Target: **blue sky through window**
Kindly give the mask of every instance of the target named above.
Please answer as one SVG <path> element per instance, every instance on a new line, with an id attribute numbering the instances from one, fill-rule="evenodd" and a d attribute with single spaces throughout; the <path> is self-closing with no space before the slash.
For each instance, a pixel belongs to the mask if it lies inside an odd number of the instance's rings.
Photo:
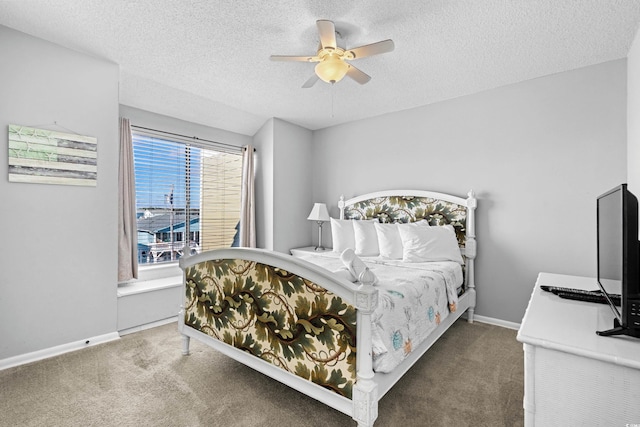
<path id="1" fill-rule="evenodd" d="M 136 189 L 136 207 L 138 211 L 146 209 L 167 209 L 171 207 L 168 196 L 173 190 L 173 208 L 184 208 L 186 204 L 185 188 L 186 176 L 186 145 L 141 134 L 133 134 Z M 198 208 L 200 203 L 201 173 L 200 174 L 202 150 L 197 147 L 190 147 L 190 170 L 191 208 Z"/>

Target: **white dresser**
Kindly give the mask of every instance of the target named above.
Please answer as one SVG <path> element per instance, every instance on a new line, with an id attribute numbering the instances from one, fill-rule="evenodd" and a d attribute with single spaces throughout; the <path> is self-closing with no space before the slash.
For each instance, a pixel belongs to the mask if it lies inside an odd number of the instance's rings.
<path id="1" fill-rule="evenodd" d="M 517 336 L 518 341 L 523 342 L 525 366 L 525 389 L 524 396 L 525 426 L 601 426 L 640 427 L 640 339 L 625 336 L 603 337 L 596 335 L 596 330 L 606 330 L 613 327 L 613 315 L 608 305 L 567 300 L 540 289 L 540 285 L 545 285 L 592 290 L 598 289 L 596 278 L 540 273 L 538 278 Z"/>

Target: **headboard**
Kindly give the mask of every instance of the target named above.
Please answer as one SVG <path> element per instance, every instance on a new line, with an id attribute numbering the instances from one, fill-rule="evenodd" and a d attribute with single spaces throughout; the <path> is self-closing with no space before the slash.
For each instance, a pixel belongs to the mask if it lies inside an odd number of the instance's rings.
<path id="1" fill-rule="evenodd" d="M 468 192 L 469 198 L 465 199 L 445 194 L 418 190 L 393 190 L 371 193 L 344 201 L 342 196 L 339 201 L 340 219 L 377 219 L 382 223 L 403 223 L 427 220 L 432 226 L 449 224 L 453 226 L 461 248 L 465 248 L 468 237 L 474 237 L 474 232 L 470 236 L 467 227 L 468 216 L 473 216 L 476 203 L 473 191 Z"/>
<path id="2" fill-rule="evenodd" d="M 402 223 L 419 221 L 424 219 L 428 221 L 430 225 L 443 225 L 450 224 L 454 227 L 461 251 L 466 259 L 466 269 L 468 278 L 472 281 L 473 275 L 468 273 L 473 270 L 473 261 L 476 255 L 475 222 L 475 212 L 477 201 L 473 190 L 469 191 L 466 199 L 460 197 L 442 193 L 419 190 L 389 190 L 366 194 L 346 200 L 341 196 L 338 204 L 341 219 L 376 219 L 384 223 Z"/>
<path id="3" fill-rule="evenodd" d="M 441 193 L 417 190 L 391 190 L 371 193 L 344 201 L 342 195 L 338 204 L 341 219 L 377 219 L 383 223 L 403 223 L 427 220 L 431 226 L 450 224 L 454 227 L 460 248 L 465 248 L 469 238 L 475 238 L 474 230 L 469 230 L 473 225 L 473 220 L 476 203 L 474 191 L 469 191 L 467 199 Z"/>

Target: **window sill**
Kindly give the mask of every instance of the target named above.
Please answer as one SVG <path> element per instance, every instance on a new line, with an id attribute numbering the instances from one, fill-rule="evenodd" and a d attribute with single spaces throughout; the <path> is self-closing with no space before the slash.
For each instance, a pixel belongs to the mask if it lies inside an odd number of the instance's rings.
<path id="1" fill-rule="evenodd" d="M 168 262 L 170 263 L 152 264 L 143 264 L 139 265 L 139 278 L 131 281 L 132 282 L 141 281 L 145 281 L 177 276 L 182 276 L 182 271 L 177 262 Z M 127 284 L 126 282 L 120 284 Z"/>
<path id="2" fill-rule="evenodd" d="M 182 275 L 174 276 L 158 278 L 150 280 L 140 280 L 118 284 L 117 297 L 123 297 L 138 294 L 157 291 L 170 288 L 178 287 L 182 285 L 183 279 Z"/>

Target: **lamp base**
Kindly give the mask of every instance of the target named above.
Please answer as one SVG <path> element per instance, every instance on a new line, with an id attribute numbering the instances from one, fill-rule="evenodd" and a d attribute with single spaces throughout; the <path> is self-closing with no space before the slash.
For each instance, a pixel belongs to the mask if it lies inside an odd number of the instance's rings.
<path id="1" fill-rule="evenodd" d="M 322 229 L 323 221 L 317 221 L 318 227 L 318 246 L 315 247 L 315 251 L 324 251 L 325 249 L 322 245 Z"/>

